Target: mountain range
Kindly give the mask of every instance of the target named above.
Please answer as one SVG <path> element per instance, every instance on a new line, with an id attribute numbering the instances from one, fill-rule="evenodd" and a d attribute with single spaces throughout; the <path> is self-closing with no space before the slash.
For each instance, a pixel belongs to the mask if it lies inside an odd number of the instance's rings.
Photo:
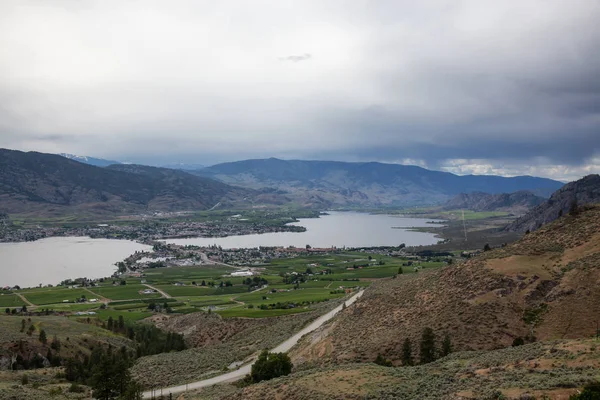
<path id="1" fill-rule="evenodd" d="M 285 160 L 268 158 L 219 164 L 192 172 L 198 175 L 213 178 L 228 184 L 257 189 L 267 187 L 278 189 L 301 204 L 325 207 L 348 206 L 352 207 L 432 205 L 444 203 L 457 194 L 478 191 L 492 194 L 509 193 L 526 190 L 536 195 L 547 197 L 564 184 L 550 179 L 527 176 L 510 177 L 475 175 L 460 176 L 445 172 L 428 170 L 421 167 L 373 162 L 358 163 L 353 162 Z"/>
<path id="2" fill-rule="evenodd" d="M 131 164 L 133 163 L 123 162 L 105 159 L 86 156 L 82 156 L 71 154 L 65 153 L 61 153 L 57 155 L 83 163 L 96 166 L 103 167 L 116 164 Z M 169 163 L 151 163 L 147 165 L 151 166 L 188 171 L 193 170 L 201 169 L 205 167 L 205 165 L 196 163 L 191 163 L 171 162 Z"/>
<path id="3" fill-rule="evenodd" d="M 0 204 L 3 211 L 9 213 L 40 215 L 54 215 L 90 213 L 97 214 L 123 214 L 156 211 L 206 210 L 220 203 L 224 206 L 247 206 L 261 200 L 262 194 L 258 191 L 231 186 L 212 179 L 189 174 L 182 171 L 144 166 L 117 164 L 104 168 L 89 165 L 57 155 L 32 152 L 24 152 L 0 149 Z M 272 198 L 273 194 L 267 194 L 266 198 Z"/>
<path id="4" fill-rule="evenodd" d="M 84 158 L 0 149 L 0 197 L 3 211 L 10 213 L 38 213 L 60 214 L 74 210 L 118 214 L 147 211 L 205 210 L 218 204 L 222 207 L 246 207 L 252 205 L 288 205 L 319 208 L 352 207 L 378 207 L 441 204 L 459 193 L 476 191 L 496 194 L 526 190 L 545 197 L 562 186 L 561 182 L 536 177 L 460 176 L 445 172 L 427 170 L 420 167 L 377 163 L 358 163 L 323 161 L 287 161 L 276 159 L 250 160 L 221 164 L 193 171 L 189 171 L 120 163 L 88 157 Z M 533 202 L 532 194 L 515 194 L 508 198 L 500 196 L 491 201 L 495 206 L 517 201 Z M 92 161 L 103 166 L 93 166 Z"/>
<path id="5" fill-rule="evenodd" d="M 466 209 L 479 212 L 494 211 L 503 211 L 518 214 L 524 214 L 532 208 L 547 201 L 544 197 L 537 196 L 530 192 L 526 191 L 520 191 L 512 193 L 492 194 L 480 192 L 462 193 L 456 196 L 445 204 L 443 208 L 447 210 Z"/>
<path id="6" fill-rule="evenodd" d="M 95 166 L 104 167 L 115 164 L 120 164 L 119 161 L 110 160 L 99 158 L 85 156 L 81 156 L 72 154 L 64 153 L 60 153 L 59 155 L 66 158 L 86 164 Z"/>

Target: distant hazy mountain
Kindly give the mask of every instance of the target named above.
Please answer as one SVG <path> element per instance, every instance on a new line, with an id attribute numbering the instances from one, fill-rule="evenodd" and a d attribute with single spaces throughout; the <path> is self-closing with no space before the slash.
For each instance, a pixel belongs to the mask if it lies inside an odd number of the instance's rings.
<path id="1" fill-rule="evenodd" d="M 265 195 L 253 190 L 235 187 L 208 178 L 191 175 L 177 170 L 131 165 L 116 165 L 106 168 L 97 167 L 56 155 L 33 152 L 28 153 L 10 150 L 0 149 L 0 208 L 6 213 L 24 213 L 34 215 L 59 215 L 67 213 L 77 215 L 95 215 L 105 213 L 117 214 L 154 211 L 207 210 L 220 202 L 223 206 L 249 204 Z"/>
<path id="2" fill-rule="evenodd" d="M 178 170 L 191 171 L 200 169 L 205 168 L 205 165 L 201 164 L 189 163 L 165 163 L 161 164 L 151 164 L 154 166 L 164 168 L 174 169 Z"/>
<path id="3" fill-rule="evenodd" d="M 457 209 L 466 209 L 476 211 L 505 211 L 515 213 L 525 213 L 530 209 L 542 203 L 546 200 L 544 197 L 537 196 L 530 192 L 526 191 L 520 191 L 513 193 L 491 194 L 482 192 L 462 193 L 456 196 L 445 204 L 444 208 L 448 210 Z"/>
<path id="4" fill-rule="evenodd" d="M 294 200 L 306 205 L 337 206 L 396 206 L 441 204 L 457 194 L 477 191 L 495 194 L 527 190 L 537 195 L 547 196 L 564 184 L 550 179 L 523 176 L 510 178 L 497 176 L 459 176 L 445 172 L 427 170 L 421 167 L 379 163 L 375 162 L 359 163 L 328 161 L 317 161 L 283 160 L 271 158 L 219 164 L 196 171 L 193 173 L 217 179 L 226 183 L 251 188 L 259 188 L 270 187 L 287 192 Z"/>
<path id="5" fill-rule="evenodd" d="M 580 206 L 593 203 L 600 203 L 600 175 L 589 175 L 579 180 L 567 184 L 557 191 L 546 201 L 533 209 L 525 215 L 511 223 L 506 229 L 510 231 L 524 232 L 528 230 L 532 231 L 558 218 L 560 214 L 567 214 L 575 201 Z"/>
<path id="6" fill-rule="evenodd" d="M 120 162 L 112 160 L 108 160 L 104 159 L 85 156 L 80 156 L 71 154 L 63 153 L 58 154 L 63 157 L 83 163 L 96 166 L 103 167 L 110 165 L 116 164 L 120 164 Z"/>

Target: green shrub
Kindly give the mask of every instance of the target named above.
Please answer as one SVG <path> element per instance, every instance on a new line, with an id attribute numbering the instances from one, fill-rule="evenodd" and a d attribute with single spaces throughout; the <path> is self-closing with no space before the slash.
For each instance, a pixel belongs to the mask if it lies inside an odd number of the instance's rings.
<path id="1" fill-rule="evenodd" d="M 68 392 L 73 393 L 83 393 L 85 392 L 85 388 L 81 386 L 76 383 L 72 383 L 68 390 Z"/>
<path id="2" fill-rule="evenodd" d="M 286 353 L 270 353 L 265 349 L 260 355 L 257 360 L 252 366 L 250 377 L 253 383 L 256 383 L 265 380 L 269 380 L 278 377 L 287 375 L 291 372 L 293 365 L 289 357 Z"/>

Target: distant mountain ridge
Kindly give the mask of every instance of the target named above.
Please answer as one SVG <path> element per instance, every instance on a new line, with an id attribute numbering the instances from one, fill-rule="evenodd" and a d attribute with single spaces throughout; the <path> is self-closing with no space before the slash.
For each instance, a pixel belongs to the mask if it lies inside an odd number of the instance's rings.
<path id="1" fill-rule="evenodd" d="M 104 167 L 115 164 L 121 164 L 121 162 L 99 158 L 85 156 L 81 156 L 72 154 L 64 153 L 60 153 L 59 155 L 66 158 L 83 163 L 95 166 Z"/>
<path id="2" fill-rule="evenodd" d="M 579 206 L 596 203 L 600 203 L 600 175 L 589 175 L 579 180 L 567 184 L 552 194 L 550 198 L 530 211 L 525 215 L 517 219 L 507 226 L 506 230 L 518 232 L 532 231 L 559 218 L 560 214 L 567 214 L 574 202 Z"/>
<path id="3" fill-rule="evenodd" d="M 20 213 L 36 215 L 93 214 L 119 214 L 160 211 L 206 210 L 220 203 L 224 206 L 250 204 L 265 195 L 253 190 L 235 187 L 207 178 L 169 169 L 132 165 L 118 164 L 103 168 L 82 163 L 58 155 L 0 149 L 0 208 L 7 213 Z"/>
<path id="4" fill-rule="evenodd" d="M 225 183 L 251 188 L 260 188 L 269 187 L 284 191 L 301 203 L 325 206 L 390 206 L 431 205 L 443 203 L 458 194 L 478 191 L 494 194 L 509 193 L 527 190 L 537 195 L 548 196 L 564 184 L 550 179 L 526 176 L 512 177 L 468 175 L 460 176 L 445 172 L 428 170 L 421 167 L 373 162 L 305 161 L 270 158 L 241 161 L 219 164 L 196 171 L 193 173 L 219 180 Z"/>
<path id="5" fill-rule="evenodd" d="M 519 191 L 512 193 L 492 194 L 480 192 L 462 193 L 456 196 L 444 205 L 444 209 L 448 210 L 461 209 L 465 209 L 482 212 L 489 211 L 503 211 L 515 213 L 524 213 L 530 209 L 544 202 L 546 199 L 527 191 Z"/>

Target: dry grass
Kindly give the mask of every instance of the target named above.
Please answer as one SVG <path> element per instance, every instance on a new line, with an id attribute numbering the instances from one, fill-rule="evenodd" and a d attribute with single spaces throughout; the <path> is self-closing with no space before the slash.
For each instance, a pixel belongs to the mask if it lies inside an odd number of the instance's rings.
<path id="1" fill-rule="evenodd" d="M 416 349 L 422 330 L 426 327 L 434 328 L 439 341 L 445 333 L 451 336 L 455 349 L 462 350 L 497 349 L 510 346 L 515 337 L 523 337 L 532 333 L 540 340 L 588 337 L 596 333 L 596 321 L 600 312 L 600 207 L 592 207 L 575 217 L 567 216 L 525 237 L 512 245 L 485 253 L 465 263 L 439 270 L 381 280 L 371 285 L 361 300 L 341 314 L 337 319 L 309 338 L 305 338 L 291 353 L 296 364 L 326 365 L 350 362 L 372 362 L 379 352 L 398 365 L 403 341 L 406 337 L 412 340 L 414 356 L 418 356 Z"/>
<path id="2" fill-rule="evenodd" d="M 503 398 L 510 399 L 540 398 L 565 399 L 583 385 L 600 379 L 600 352 L 596 348 L 597 342 L 590 340 L 574 340 L 553 342 L 544 344 L 538 343 L 488 352 L 484 351 L 455 353 L 434 363 L 423 366 L 390 368 L 380 367 L 373 364 L 349 364 L 327 368 L 319 368 L 295 373 L 289 376 L 262 383 L 243 389 L 234 389 L 230 386 L 222 386 L 223 394 L 215 389 L 185 395 L 186 399 L 302 400 L 307 399 L 491 399 Z"/>

